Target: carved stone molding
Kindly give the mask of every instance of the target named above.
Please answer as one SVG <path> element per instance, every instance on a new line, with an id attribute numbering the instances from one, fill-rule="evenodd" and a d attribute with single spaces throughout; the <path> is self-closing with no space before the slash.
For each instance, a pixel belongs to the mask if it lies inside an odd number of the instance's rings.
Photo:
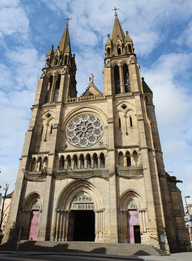
<path id="1" fill-rule="evenodd" d="M 79 193 L 77 196 L 76 195 L 73 199 L 71 203 L 70 209 L 73 210 L 94 210 L 94 203 L 92 199 L 89 194 L 85 192 L 83 192 Z"/>
<path id="2" fill-rule="evenodd" d="M 139 179 L 143 177 L 143 167 L 125 167 L 121 166 L 123 167 L 119 167 L 115 168 L 117 169 L 117 175 L 124 178 L 131 179 Z"/>
<path id="3" fill-rule="evenodd" d="M 40 171 L 36 172 L 37 171 L 33 172 L 27 171 L 23 169 L 25 179 L 29 181 L 33 181 L 40 182 L 46 181 L 45 180 L 48 174 L 46 169 L 45 168 Z"/>
<path id="4" fill-rule="evenodd" d="M 98 170 L 81 170 L 77 171 L 63 170 L 58 170 L 53 173 L 53 177 L 57 179 L 64 179 L 68 178 L 79 179 L 87 179 L 95 177 L 98 177 L 103 178 L 108 180 L 109 178 L 109 170 L 104 169 L 100 169 Z"/>

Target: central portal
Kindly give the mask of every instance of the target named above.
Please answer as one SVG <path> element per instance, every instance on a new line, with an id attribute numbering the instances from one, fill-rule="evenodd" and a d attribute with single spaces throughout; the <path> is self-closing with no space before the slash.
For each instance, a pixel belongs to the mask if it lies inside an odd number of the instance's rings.
<path id="1" fill-rule="evenodd" d="M 71 203 L 71 210 L 69 215 L 68 236 L 68 241 L 95 241 L 95 213 L 93 209 L 94 209 L 94 203 L 89 195 L 85 192 L 81 192 L 75 197 L 73 199 Z"/>
<path id="2" fill-rule="evenodd" d="M 80 211 L 76 210 L 78 211 L 73 211 L 74 213 L 74 226 L 73 237 L 73 241 L 94 241 L 95 239 L 95 215 L 94 211 Z"/>

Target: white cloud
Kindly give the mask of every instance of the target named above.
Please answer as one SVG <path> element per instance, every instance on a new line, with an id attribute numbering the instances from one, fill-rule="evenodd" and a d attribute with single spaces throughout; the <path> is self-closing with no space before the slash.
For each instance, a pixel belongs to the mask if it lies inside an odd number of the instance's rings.
<path id="1" fill-rule="evenodd" d="M 11 35 L 14 33 L 19 33 L 24 36 L 28 33 L 29 29 L 29 21 L 23 8 L 21 7 L 14 7 L 16 8 L 8 7 L 3 7 L 0 12 L 0 32 L 4 34 L 2 35 L 8 36 L 6 35 Z"/>
<path id="2" fill-rule="evenodd" d="M 43 68 L 45 61 L 45 56 L 39 57 L 37 50 L 33 48 L 27 49 L 22 48 L 17 51 L 12 51 L 7 53 L 7 56 L 10 60 L 12 65 L 12 69 L 15 73 L 15 81 L 17 81 L 17 86 L 14 87 L 19 90 L 23 88 L 27 88 L 27 89 L 35 91 L 36 90 L 37 82 L 41 74 L 41 68 Z"/>
<path id="3" fill-rule="evenodd" d="M 186 27 L 185 29 L 177 39 L 173 39 L 173 43 L 174 42 L 181 46 L 184 43 L 190 47 L 191 49 L 192 45 L 192 20 Z"/>
<path id="4" fill-rule="evenodd" d="M 17 7 L 19 5 L 20 1 L 18 0 L 1 0 L 0 3 L 0 8 L 5 7 Z"/>

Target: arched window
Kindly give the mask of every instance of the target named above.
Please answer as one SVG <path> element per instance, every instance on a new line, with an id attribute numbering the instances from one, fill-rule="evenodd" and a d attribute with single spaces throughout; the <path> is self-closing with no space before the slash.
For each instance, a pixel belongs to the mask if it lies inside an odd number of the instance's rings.
<path id="1" fill-rule="evenodd" d="M 123 166 L 124 164 L 124 159 L 123 154 L 121 151 L 118 156 L 118 165 Z"/>
<path id="2" fill-rule="evenodd" d="M 100 156 L 100 166 L 101 168 L 105 168 L 105 158 L 103 153 L 101 153 Z"/>
<path id="3" fill-rule="evenodd" d="M 48 158 L 46 156 L 43 161 L 43 169 L 47 169 L 48 163 Z"/>
<path id="4" fill-rule="evenodd" d="M 67 57 L 68 59 L 67 55 L 65 55 L 65 59 L 64 64 L 67 64 Z"/>
<path id="5" fill-rule="evenodd" d="M 52 134 L 53 129 L 53 125 L 51 125 L 50 128 L 50 134 Z"/>
<path id="6" fill-rule="evenodd" d="M 138 164 L 138 155 L 136 151 L 133 152 L 133 157 L 135 164 L 136 167 Z"/>
<path id="7" fill-rule="evenodd" d="M 59 163 L 59 169 L 62 169 L 60 170 L 64 169 L 64 156 L 61 156 Z"/>
<path id="8" fill-rule="evenodd" d="M 80 169 L 84 169 L 84 156 L 82 155 L 80 155 Z"/>
<path id="9" fill-rule="evenodd" d="M 42 167 L 42 159 L 40 156 L 37 162 L 36 170 L 37 172 L 41 171 Z"/>
<path id="10" fill-rule="evenodd" d="M 58 100 L 59 94 L 60 80 L 61 78 L 59 74 L 57 77 L 55 91 L 54 101 L 57 102 Z"/>
<path id="11" fill-rule="evenodd" d="M 68 154 L 67 159 L 67 169 L 71 169 L 71 158 Z"/>
<path id="12" fill-rule="evenodd" d="M 77 169 L 78 167 L 78 162 L 77 155 L 74 155 L 73 159 L 74 161 L 74 169 Z"/>
<path id="13" fill-rule="evenodd" d="M 98 159 L 97 154 L 94 154 L 93 158 L 94 164 L 94 168 L 98 168 Z"/>
<path id="14" fill-rule="evenodd" d="M 91 158 L 89 153 L 87 156 L 87 168 L 90 169 L 91 167 Z"/>
<path id="15" fill-rule="evenodd" d="M 31 165 L 31 171 L 35 171 L 36 162 L 36 158 L 33 158 Z"/>
<path id="16" fill-rule="evenodd" d="M 118 54 L 121 54 L 121 50 L 122 49 L 118 48 Z"/>
<path id="17" fill-rule="evenodd" d="M 132 127 L 133 126 L 132 121 L 132 117 L 130 115 L 130 127 Z"/>
<path id="18" fill-rule="evenodd" d="M 110 54 L 110 48 L 108 46 L 107 51 L 107 56 L 111 55 Z"/>
<path id="19" fill-rule="evenodd" d="M 121 129 L 121 119 L 119 117 L 119 129 Z"/>
<path id="20" fill-rule="evenodd" d="M 130 153 L 128 152 L 126 154 L 126 158 L 128 168 L 130 165 L 131 167 L 131 160 Z"/>
<path id="21" fill-rule="evenodd" d="M 114 73 L 115 87 L 115 94 L 120 94 L 120 82 L 119 71 L 119 67 L 116 65 L 114 68 Z"/>
<path id="22" fill-rule="evenodd" d="M 131 91 L 130 81 L 129 77 L 129 73 L 127 64 L 124 64 L 123 67 L 124 83 L 125 89 L 125 93 L 127 93 Z"/>
<path id="23" fill-rule="evenodd" d="M 132 49 L 130 44 L 129 43 L 128 48 L 129 53 L 132 53 Z"/>
<path id="24" fill-rule="evenodd" d="M 50 100 L 50 96 L 52 85 L 53 79 L 52 75 L 49 79 L 46 92 L 45 99 L 45 103 L 48 103 Z"/>

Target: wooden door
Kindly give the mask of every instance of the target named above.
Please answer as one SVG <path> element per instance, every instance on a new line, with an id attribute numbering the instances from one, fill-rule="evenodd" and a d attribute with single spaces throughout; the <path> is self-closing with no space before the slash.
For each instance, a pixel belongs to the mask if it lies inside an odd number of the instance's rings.
<path id="1" fill-rule="evenodd" d="M 39 222 L 40 212 L 38 211 L 32 211 L 31 214 L 30 224 L 29 233 L 29 240 L 37 240 L 38 232 L 38 228 Z"/>
<path id="2" fill-rule="evenodd" d="M 137 210 L 128 210 L 127 215 L 127 219 L 128 235 L 128 243 L 133 243 L 131 244 L 138 243 L 140 243 L 135 241 L 139 241 L 135 238 L 135 228 L 133 227 L 138 226 L 140 229 L 139 214 Z"/>

